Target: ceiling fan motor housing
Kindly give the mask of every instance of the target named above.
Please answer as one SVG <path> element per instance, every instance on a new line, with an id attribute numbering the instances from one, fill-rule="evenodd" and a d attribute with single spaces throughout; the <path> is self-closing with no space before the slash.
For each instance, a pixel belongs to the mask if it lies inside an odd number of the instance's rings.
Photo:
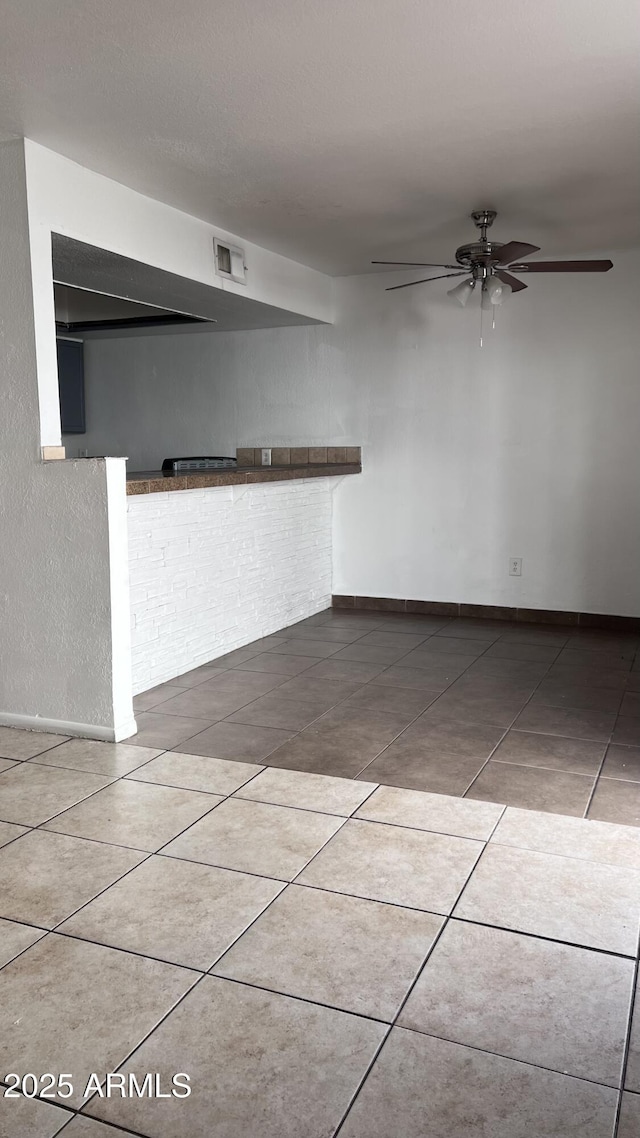
<path id="1" fill-rule="evenodd" d="M 499 259 L 499 251 L 503 246 L 503 242 L 492 242 L 487 239 L 487 229 L 491 227 L 497 215 L 497 211 L 488 209 L 472 211 L 471 217 L 480 232 L 480 241 L 463 245 L 456 250 L 456 260 L 460 265 L 473 271 L 474 279 L 484 279 L 489 273 L 492 262 Z"/>
<path id="2" fill-rule="evenodd" d="M 486 241 L 486 230 L 490 229 L 498 215 L 496 209 L 475 209 L 471 216 L 477 229 L 481 232 L 481 239 L 477 241 L 470 241 L 468 245 L 462 245 L 456 251 L 456 261 L 465 269 L 469 269 L 473 272 L 475 280 L 483 280 L 491 274 L 491 265 L 499 259 L 503 241 Z"/>
<path id="3" fill-rule="evenodd" d="M 462 245 L 455 252 L 456 261 L 462 266 L 473 270 L 478 269 L 478 275 L 486 275 L 486 271 L 492 263 L 498 261 L 500 249 L 505 245 L 501 242 L 481 241 Z"/>

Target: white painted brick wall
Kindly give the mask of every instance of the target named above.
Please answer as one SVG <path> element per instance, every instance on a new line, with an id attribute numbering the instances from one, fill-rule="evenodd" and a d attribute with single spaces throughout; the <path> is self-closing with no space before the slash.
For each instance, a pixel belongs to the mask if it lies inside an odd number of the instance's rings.
<path id="1" fill-rule="evenodd" d="M 340 479 L 324 478 L 132 496 L 128 500 L 129 552 L 132 635 L 133 693 L 139 693 L 329 606 L 331 593 L 333 491 Z"/>

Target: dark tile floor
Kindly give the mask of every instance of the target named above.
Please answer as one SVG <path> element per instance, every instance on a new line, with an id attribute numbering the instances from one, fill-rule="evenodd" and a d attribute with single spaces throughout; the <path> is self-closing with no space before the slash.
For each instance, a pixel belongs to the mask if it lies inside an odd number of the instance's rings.
<path id="1" fill-rule="evenodd" d="M 190 754 L 258 763 L 506 804 L 510 806 L 640 826 L 640 636 L 546 625 L 327 610 L 135 697 L 139 733 L 128 742 Z"/>

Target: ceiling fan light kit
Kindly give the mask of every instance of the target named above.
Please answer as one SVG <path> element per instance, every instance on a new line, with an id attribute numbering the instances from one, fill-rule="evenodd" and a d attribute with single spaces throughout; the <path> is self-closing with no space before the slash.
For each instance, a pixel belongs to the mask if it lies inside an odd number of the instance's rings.
<path id="1" fill-rule="evenodd" d="M 496 275 L 492 275 L 487 277 L 483 283 L 483 299 L 486 294 L 490 306 L 501 306 L 509 297 L 513 291 L 511 285 Z"/>
<path id="2" fill-rule="evenodd" d="M 480 282 L 481 309 L 489 309 L 500 305 L 513 293 L 519 292 L 529 287 L 513 273 L 562 272 L 605 272 L 612 268 L 612 260 L 522 262 L 521 259 L 539 251 L 539 247 L 525 242 L 512 241 L 505 244 L 489 240 L 486 235 L 497 215 L 495 210 L 478 210 L 472 212 L 471 217 L 480 232 L 480 240 L 460 246 L 455 253 L 456 264 L 376 261 L 371 263 L 397 266 L 441 268 L 454 271 L 389 287 L 387 292 L 449 277 L 465 276 L 467 279 L 448 290 L 447 294 L 464 308 L 476 286 Z"/>
<path id="3" fill-rule="evenodd" d="M 467 279 L 447 291 L 447 295 L 451 297 L 455 300 L 463 307 L 465 307 L 474 290 L 476 282 L 474 279 Z"/>

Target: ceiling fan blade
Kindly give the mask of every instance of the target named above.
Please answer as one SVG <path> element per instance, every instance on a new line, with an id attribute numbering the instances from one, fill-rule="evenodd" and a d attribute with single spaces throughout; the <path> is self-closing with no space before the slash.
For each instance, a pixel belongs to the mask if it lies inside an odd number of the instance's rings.
<path id="1" fill-rule="evenodd" d="M 443 274 L 435 277 L 427 278 L 421 280 L 408 282 L 404 284 L 389 287 L 384 291 L 392 291 L 396 289 L 404 288 L 434 280 L 443 279 L 450 277 L 455 277 L 465 275 L 465 276 L 469 275 L 467 269 L 459 272 Z"/>
<path id="2" fill-rule="evenodd" d="M 509 285 L 514 293 L 527 288 L 528 286 L 502 269 L 497 269 L 494 274 L 505 284 Z"/>
<path id="3" fill-rule="evenodd" d="M 509 265 L 510 270 L 516 272 L 606 272 L 614 266 L 611 260 L 583 260 L 581 261 L 557 261 L 535 262 Z"/>
<path id="4" fill-rule="evenodd" d="M 406 262 L 384 261 L 376 261 L 371 261 L 371 264 L 407 266 L 424 267 L 441 267 L 451 269 L 456 269 L 460 267 L 459 265 L 441 264 L 426 263 Z"/>
<path id="5" fill-rule="evenodd" d="M 539 247 L 528 243 L 512 241 L 502 247 L 498 252 L 497 258 L 491 257 L 494 264 L 506 264 L 513 261 L 517 258 L 527 256 L 539 251 Z"/>

